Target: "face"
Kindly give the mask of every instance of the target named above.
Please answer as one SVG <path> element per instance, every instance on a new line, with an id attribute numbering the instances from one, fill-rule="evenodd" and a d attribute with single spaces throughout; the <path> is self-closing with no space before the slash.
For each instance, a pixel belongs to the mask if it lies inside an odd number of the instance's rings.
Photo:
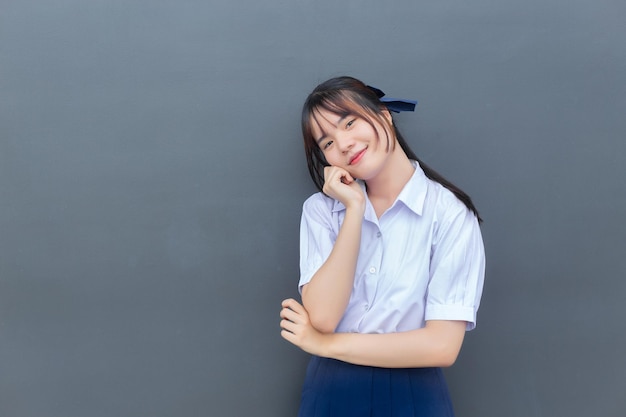
<path id="1" fill-rule="evenodd" d="M 367 180 L 373 178 L 383 169 L 394 146 L 395 138 L 384 126 L 373 119 L 371 124 L 365 119 L 357 115 L 351 114 L 343 116 L 321 109 L 316 114 L 316 118 L 312 122 L 312 133 L 327 162 L 331 165 L 343 168 L 356 178 Z M 383 112 L 386 119 L 391 123 L 391 115 L 387 112 Z M 387 135 L 391 143 L 387 151 Z"/>

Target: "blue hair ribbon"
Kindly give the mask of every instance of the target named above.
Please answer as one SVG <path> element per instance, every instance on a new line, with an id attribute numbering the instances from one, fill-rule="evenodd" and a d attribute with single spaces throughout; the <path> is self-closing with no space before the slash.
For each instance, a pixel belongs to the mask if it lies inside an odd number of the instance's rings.
<path id="1" fill-rule="evenodd" d="M 385 94 L 383 91 L 375 87 L 367 85 L 367 87 L 375 93 L 379 99 L 380 102 L 384 103 L 388 110 L 397 113 L 405 111 L 414 111 L 417 104 L 416 100 L 401 99 L 395 98 L 384 98 Z"/>

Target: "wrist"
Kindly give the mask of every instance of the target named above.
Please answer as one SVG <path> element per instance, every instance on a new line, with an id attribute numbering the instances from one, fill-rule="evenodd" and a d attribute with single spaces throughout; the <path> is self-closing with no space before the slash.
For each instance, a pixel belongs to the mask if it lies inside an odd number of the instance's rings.
<path id="1" fill-rule="evenodd" d="M 323 342 L 320 346 L 320 356 L 328 358 L 336 358 L 336 333 L 328 333 L 323 335 Z"/>
<path id="2" fill-rule="evenodd" d="M 353 201 L 349 202 L 351 203 L 345 204 L 346 208 L 346 213 L 354 213 L 359 216 L 362 217 L 364 213 L 366 204 L 365 205 L 365 200 L 363 197 L 363 199 L 355 201 Z"/>

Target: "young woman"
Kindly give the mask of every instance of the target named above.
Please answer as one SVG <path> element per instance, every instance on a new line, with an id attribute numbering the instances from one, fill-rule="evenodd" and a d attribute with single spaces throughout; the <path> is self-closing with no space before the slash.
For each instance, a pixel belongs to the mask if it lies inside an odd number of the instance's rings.
<path id="1" fill-rule="evenodd" d="M 312 355 L 305 378 L 299 416 L 444 417 L 454 415 L 441 368 L 454 364 L 461 347 L 465 331 L 475 327 L 484 278 L 484 251 L 479 225 L 480 217 L 470 198 L 466 194 L 421 162 L 409 148 L 395 126 L 390 111 L 398 110 L 396 102 L 386 103 L 381 91 L 350 77 L 338 77 L 322 83 L 308 97 L 303 107 L 302 128 L 310 175 L 320 191 L 304 202 L 301 224 L 300 251 L 300 288 L 302 304 L 293 299 L 283 300 L 280 325 L 282 337 Z"/>

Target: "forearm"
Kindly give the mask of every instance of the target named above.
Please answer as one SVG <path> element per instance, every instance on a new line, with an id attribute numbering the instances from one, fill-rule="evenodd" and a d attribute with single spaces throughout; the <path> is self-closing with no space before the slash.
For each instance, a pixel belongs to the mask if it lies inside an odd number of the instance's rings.
<path id="1" fill-rule="evenodd" d="M 312 325 L 323 333 L 329 333 L 334 331 L 342 316 L 349 301 L 353 286 L 356 267 L 360 245 L 362 221 L 363 215 L 361 210 L 347 210 L 344 220 L 332 250 L 326 261 L 314 275 L 309 283 L 304 286 L 302 292 L 302 301 L 304 306 L 309 313 Z"/>
<path id="2" fill-rule="evenodd" d="M 359 365 L 394 368 L 415 367 L 445 367 L 450 366 L 455 362 L 463 341 L 466 322 L 442 321 L 440 322 L 429 322 L 425 328 L 404 332 L 380 334 L 338 333 L 323 336 L 325 340 L 321 347 L 319 353 L 324 356 Z"/>

